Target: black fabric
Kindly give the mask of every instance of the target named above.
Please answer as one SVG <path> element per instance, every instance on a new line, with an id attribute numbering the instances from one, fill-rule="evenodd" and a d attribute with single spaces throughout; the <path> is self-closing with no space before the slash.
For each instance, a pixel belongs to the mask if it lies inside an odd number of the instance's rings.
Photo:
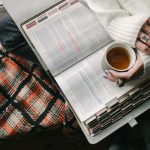
<path id="1" fill-rule="evenodd" d="M 6 48 L 8 52 L 12 52 L 17 55 L 21 56 L 29 60 L 31 60 L 37 63 L 38 63 L 38 61 L 35 55 L 32 51 L 28 44 L 22 35 L 20 31 L 13 20 L 12 19 L 9 15 L 6 15 L 0 18 L 0 43 Z"/>

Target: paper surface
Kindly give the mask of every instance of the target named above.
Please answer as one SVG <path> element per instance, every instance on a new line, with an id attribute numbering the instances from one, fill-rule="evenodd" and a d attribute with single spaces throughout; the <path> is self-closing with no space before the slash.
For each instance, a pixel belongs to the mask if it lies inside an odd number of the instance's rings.
<path id="1" fill-rule="evenodd" d="M 60 86 L 63 92 L 80 119 L 84 121 L 96 113 L 103 108 L 107 106 L 104 105 L 111 100 L 115 98 L 118 98 L 132 89 L 139 83 L 144 79 L 136 79 L 129 82 L 123 87 L 117 87 L 116 83 L 108 80 L 103 77 L 104 73 L 104 71 L 102 68 L 101 63 L 104 53 L 106 49 L 107 46 L 101 49 L 88 57 L 71 68 L 62 73 L 55 78 L 57 82 Z"/>
<path id="2" fill-rule="evenodd" d="M 62 5 L 55 7 L 43 15 L 49 18 L 40 23 L 37 23 L 43 16 L 40 17 L 35 20 L 35 26 L 33 23 L 33 27 L 27 30 L 27 25 L 23 27 L 31 41 L 36 48 L 40 55 L 42 57 L 52 74 L 55 76 L 62 72 L 85 57 L 86 57 L 111 41 L 111 39 L 100 23 L 95 14 L 90 10 L 78 2 L 70 6 L 68 1 L 68 5 L 65 6 L 65 2 L 63 6 L 68 8 L 61 8 L 64 10 L 58 10 Z"/>

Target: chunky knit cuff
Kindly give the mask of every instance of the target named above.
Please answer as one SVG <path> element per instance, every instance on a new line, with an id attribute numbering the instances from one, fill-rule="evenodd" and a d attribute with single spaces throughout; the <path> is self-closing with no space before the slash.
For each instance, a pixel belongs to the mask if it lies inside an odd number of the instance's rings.
<path id="1" fill-rule="evenodd" d="M 135 47 L 135 43 L 139 32 L 145 22 L 148 18 L 149 16 L 145 14 L 141 15 L 129 16 L 122 17 L 118 17 L 114 19 L 113 19 L 108 28 L 108 31 L 111 37 L 116 41 L 130 45 L 131 47 Z"/>

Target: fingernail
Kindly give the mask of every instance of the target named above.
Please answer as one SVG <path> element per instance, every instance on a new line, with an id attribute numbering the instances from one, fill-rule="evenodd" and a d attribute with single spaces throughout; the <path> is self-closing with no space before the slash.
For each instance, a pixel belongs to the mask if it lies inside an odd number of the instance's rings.
<path id="1" fill-rule="evenodd" d="M 109 72 L 109 70 L 105 70 L 105 73 L 108 74 Z"/>

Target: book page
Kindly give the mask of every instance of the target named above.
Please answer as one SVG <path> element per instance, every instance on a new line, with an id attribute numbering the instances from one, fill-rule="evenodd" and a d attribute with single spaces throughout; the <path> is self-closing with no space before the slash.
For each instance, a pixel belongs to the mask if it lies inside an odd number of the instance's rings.
<path id="1" fill-rule="evenodd" d="M 58 74 L 89 55 L 105 45 L 111 41 L 111 39 L 100 23 L 95 14 L 76 0 L 68 0 L 48 11 L 29 23 L 24 26 L 23 27 L 26 33 L 30 39 L 35 48 L 43 59 L 54 77 Z"/>
<path id="2" fill-rule="evenodd" d="M 124 87 L 117 87 L 116 83 L 108 80 L 103 77 L 104 73 L 104 71 L 102 68 L 101 64 L 103 56 L 107 46 L 91 55 L 71 68 L 59 75 L 55 78 L 69 102 L 75 111 L 77 115 L 81 121 L 84 121 L 99 111 L 103 108 L 104 108 L 106 103 L 115 98 L 118 98 L 133 88 L 140 82 L 144 79 L 140 78 L 142 79 L 132 80 L 133 81 L 127 83 Z"/>

